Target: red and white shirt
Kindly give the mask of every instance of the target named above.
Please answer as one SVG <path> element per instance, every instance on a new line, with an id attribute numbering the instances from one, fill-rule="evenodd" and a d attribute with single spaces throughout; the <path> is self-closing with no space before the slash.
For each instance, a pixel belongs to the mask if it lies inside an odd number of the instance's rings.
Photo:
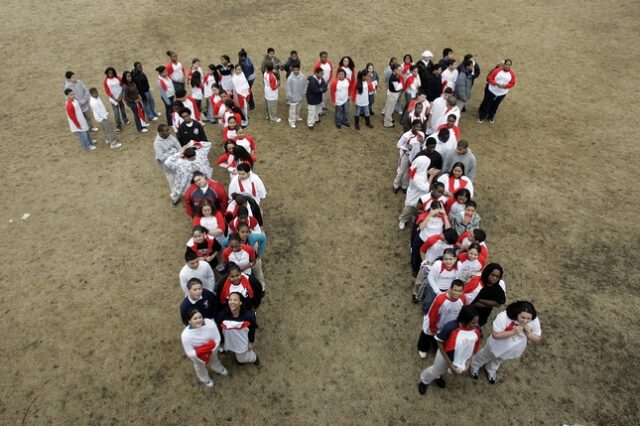
<path id="1" fill-rule="evenodd" d="M 458 261 L 459 279 L 466 283 L 472 278 L 480 275 L 484 267 L 485 263 L 483 258 L 479 257 L 474 260 L 470 260 L 467 253 L 465 252 L 458 255 Z"/>
<path id="2" fill-rule="evenodd" d="M 516 78 L 515 74 L 512 70 L 506 71 L 501 67 L 497 67 L 488 75 L 487 80 L 489 84 L 488 90 L 492 92 L 495 96 L 501 96 L 506 95 L 509 91 L 514 86 L 516 82 Z M 507 86 L 503 88 L 497 86 L 498 84 L 503 85 Z"/>
<path id="3" fill-rule="evenodd" d="M 189 325 L 182 331 L 181 338 L 184 350 L 187 356 L 195 362 L 201 362 L 207 365 L 213 352 L 217 351 L 221 340 L 218 328 L 215 322 L 205 317 L 203 325 L 199 328 L 193 328 Z"/>
<path id="4" fill-rule="evenodd" d="M 439 233 L 431 236 L 424 242 L 420 248 L 420 252 L 425 254 L 424 261 L 430 264 L 434 263 L 436 259 L 442 256 L 445 249 L 449 248 L 453 248 L 453 245 L 446 242 L 443 238 L 443 234 Z"/>
<path id="5" fill-rule="evenodd" d="M 276 77 L 274 73 L 266 70 L 263 76 L 264 90 L 264 96 L 266 100 L 278 101 L 278 82 Z"/>
<path id="6" fill-rule="evenodd" d="M 423 327 L 422 329 L 425 334 L 433 336 L 441 329 L 444 324 L 457 319 L 459 313 L 466 303 L 466 300 L 464 295 L 455 300 L 449 297 L 448 293 L 442 293 L 435 298 L 427 314 L 423 318 Z"/>
<path id="7" fill-rule="evenodd" d="M 444 219 L 443 214 L 439 214 L 434 216 L 429 217 L 429 212 L 425 212 L 420 214 L 416 220 L 416 223 L 419 227 L 419 236 L 422 241 L 426 241 L 435 236 L 440 237 L 443 231 L 445 223 Z M 425 221 L 427 221 L 425 225 L 420 230 L 420 225 Z"/>
<path id="8" fill-rule="evenodd" d="M 68 121 L 70 127 L 70 131 L 75 133 L 80 132 L 88 131 L 89 127 L 87 122 L 82 112 L 78 101 L 74 99 L 73 101 L 67 100 L 65 104 L 65 108 Z"/>
<path id="9" fill-rule="evenodd" d="M 333 65 L 332 61 L 328 60 L 327 62 L 318 61 L 315 63 L 313 68 L 314 72 L 316 68 L 320 67 L 323 71 L 323 80 L 327 83 L 329 83 L 332 79 L 333 75 Z"/>
<path id="10" fill-rule="evenodd" d="M 456 178 L 448 173 L 445 173 L 438 178 L 438 182 L 443 183 L 446 192 L 453 194 L 459 190 L 465 187 L 469 191 L 472 198 L 474 194 L 473 189 L 473 183 L 469 178 L 465 176 L 461 176 L 460 178 Z"/>
<path id="11" fill-rule="evenodd" d="M 330 93 L 331 99 L 334 104 L 338 106 L 344 105 L 349 99 L 350 85 L 350 81 L 346 78 L 341 80 L 337 79 L 333 80 L 330 85 Z"/>
<path id="12" fill-rule="evenodd" d="M 466 363 L 474 354 L 478 352 L 481 338 L 481 332 L 477 327 L 469 328 L 461 326 L 456 320 L 445 324 L 435 337 L 436 340 L 443 343 L 445 352 L 452 358 L 452 362 L 456 368 L 462 371 L 466 368 Z"/>
<path id="13" fill-rule="evenodd" d="M 439 294 L 448 290 L 451 286 L 452 281 L 458 278 L 458 274 L 457 265 L 454 264 L 451 269 L 447 269 L 445 265 L 442 261 L 439 260 L 434 262 L 429 271 L 428 278 L 429 285 L 435 294 Z"/>
<path id="14" fill-rule="evenodd" d="M 122 85 L 121 79 L 118 77 L 113 77 L 111 78 L 105 78 L 103 81 L 103 85 L 105 92 L 109 98 L 109 101 L 114 105 L 118 105 L 123 90 Z"/>
<path id="15" fill-rule="evenodd" d="M 492 335 L 489 336 L 486 345 L 497 358 L 506 359 L 512 359 L 519 358 L 526 348 L 528 341 L 524 331 L 512 336 L 502 339 L 494 339 Z M 493 323 L 493 332 L 500 333 L 513 330 L 513 328 L 519 325 L 518 321 L 511 320 L 507 315 L 506 311 L 502 311 L 496 317 Z M 535 319 L 526 324 L 531 330 L 531 334 L 538 336 L 542 336 L 540 322 L 538 317 Z"/>
<path id="16" fill-rule="evenodd" d="M 225 264 L 232 262 L 243 268 L 245 267 L 256 259 L 256 255 L 254 250 L 250 245 L 241 244 L 239 252 L 234 252 L 231 247 L 227 247 L 223 252 L 223 260 Z M 251 275 L 251 269 L 249 268 L 243 271 L 244 274 Z"/>
<path id="17" fill-rule="evenodd" d="M 186 73 L 185 68 L 182 63 L 178 61 L 178 62 L 174 63 L 170 60 L 166 67 L 168 73 L 168 77 L 174 82 L 183 83 L 185 82 Z"/>

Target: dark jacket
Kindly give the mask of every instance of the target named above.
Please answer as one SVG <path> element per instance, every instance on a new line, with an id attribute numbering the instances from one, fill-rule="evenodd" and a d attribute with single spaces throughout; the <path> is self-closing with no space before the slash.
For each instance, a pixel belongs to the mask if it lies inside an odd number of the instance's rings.
<path id="1" fill-rule="evenodd" d="M 286 74 L 287 79 L 292 72 L 294 66 L 301 67 L 301 63 L 300 59 L 294 60 L 290 57 L 289 57 L 283 67 Z"/>
<path id="2" fill-rule="evenodd" d="M 431 102 L 437 98 L 442 94 L 442 84 L 441 77 L 432 72 L 427 74 L 426 82 L 423 81 L 424 94 L 427 96 L 427 101 Z"/>
<path id="3" fill-rule="evenodd" d="M 326 82 L 321 78 L 319 82 L 315 75 L 312 75 L 307 78 L 308 82 L 306 95 L 307 103 L 310 105 L 318 105 L 322 103 L 323 93 L 327 91 L 327 86 Z"/>
<path id="4" fill-rule="evenodd" d="M 187 144 L 192 140 L 199 141 L 207 141 L 206 135 L 203 128 L 201 124 L 194 120 L 192 122 L 193 126 L 187 126 L 186 122 L 181 123 L 176 133 L 176 136 L 181 146 L 185 146 Z"/>
<path id="5" fill-rule="evenodd" d="M 139 72 L 135 70 L 131 72 L 133 80 L 141 95 L 143 95 L 149 92 L 150 88 L 148 80 L 144 72 Z"/>

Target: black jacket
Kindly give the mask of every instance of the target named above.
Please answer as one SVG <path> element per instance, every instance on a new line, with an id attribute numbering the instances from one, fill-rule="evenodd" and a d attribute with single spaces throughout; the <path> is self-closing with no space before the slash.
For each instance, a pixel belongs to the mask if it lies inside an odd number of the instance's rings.
<path id="1" fill-rule="evenodd" d="M 132 78 L 141 95 L 142 95 L 149 92 L 150 88 L 148 80 L 146 76 L 143 72 L 139 72 L 134 70 L 133 72 L 132 70 Z"/>
<path id="2" fill-rule="evenodd" d="M 423 91 L 426 96 L 428 101 L 431 102 L 437 98 L 442 94 L 442 84 L 441 77 L 433 73 L 428 73 L 426 81 L 422 84 Z"/>
<path id="3" fill-rule="evenodd" d="M 307 78 L 308 84 L 306 94 L 307 103 L 310 105 L 318 105 L 322 103 L 323 94 L 327 89 L 327 83 L 321 78 L 319 82 L 315 75 L 312 75 Z"/>

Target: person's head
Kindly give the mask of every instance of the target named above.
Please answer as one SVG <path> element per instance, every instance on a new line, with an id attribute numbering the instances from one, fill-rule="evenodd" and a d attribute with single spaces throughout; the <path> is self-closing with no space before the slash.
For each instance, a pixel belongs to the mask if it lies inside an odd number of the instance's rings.
<path id="1" fill-rule="evenodd" d="M 398 76 L 402 74 L 402 68 L 399 64 L 395 64 L 391 66 L 391 68 L 394 74 Z"/>
<path id="2" fill-rule="evenodd" d="M 503 268 L 497 263 L 491 263 L 486 266 L 482 272 L 481 276 L 481 280 L 483 284 L 487 286 L 491 286 L 499 283 L 503 276 Z"/>
<path id="3" fill-rule="evenodd" d="M 449 59 L 447 62 L 447 66 L 449 70 L 454 70 L 456 67 L 457 61 L 454 59 Z"/>
<path id="4" fill-rule="evenodd" d="M 338 72 L 338 79 L 341 80 L 345 79 L 346 77 L 346 72 L 342 69 L 341 68 Z"/>
<path id="5" fill-rule="evenodd" d="M 228 241 L 228 246 L 235 252 L 237 252 L 241 250 L 241 243 L 240 238 L 237 234 L 233 234 L 229 236 Z"/>
<path id="6" fill-rule="evenodd" d="M 236 135 L 237 139 L 241 140 L 245 138 L 246 134 L 244 133 L 246 132 L 244 128 L 240 127 L 236 130 Z"/>
<path id="7" fill-rule="evenodd" d="M 452 57 L 453 53 L 453 49 L 449 48 L 444 48 L 443 51 L 442 55 L 443 59 L 449 59 Z"/>
<path id="8" fill-rule="evenodd" d="M 440 142 L 445 143 L 449 140 L 450 136 L 450 130 L 446 128 L 443 128 L 438 131 L 437 137 Z"/>
<path id="9" fill-rule="evenodd" d="M 436 64 L 434 64 L 432 68 L 432 73 L 436 75 L 436 76 L 440 76 L 442 72 L 442 66 L 438 63 Z"/>
<path id="10" fill-rule="evenodd" d="M 318 79 L 321 79 L 323 76 L 323 69 L 321 67 L 317 67 L 314 72 Z"/>
<path id="11" fill-rule="evenodd" d="M 168 76 L 168 72 L 165 66 L 158 66 L 156 69 L 156 70 L 161 77 L 166 77 Z"/>
<path id="12" fill-rule="evenodd" d="M 228 94 L 224 89 L 220 89 L 219 91 L 219 95 L 220 101 L 224 104 L 225 104 L 227 99 L 228 99 Z"/>
<path id="13" fill-rule="evenodd" d="M 455 107 L 457 102 L 457 100 L 456 96 L 452 95 L 450 95 L 447 99 L 446 101 L 448 106 L 451 107 Z"/>
<path id="14" fill-rule="evenodd" d="M 412 64 L 413 62 L 412 55 L 410 54 L 405 54 L 403 57 L 403 63 L 408 64 Z"/>
<path id="15" fill-rule="evenodd" d="M 245 206 L 248 204 L 246 196 L 242 194 L 237 194 L 237 193 L 232 195 L 233 200 L 236 202 L 237 206 Z"/>
<path id="16" fill-rule="evenodd" d="M 457 300 L 463 295 L 464 291 L 464 283 L 462 280 L 456 279 L 452 281 L 450 288 L 448 291 L 448 297 L 454 300 Z"/>
<path id="17" fill-rule="evenodd" d="M 322 51 L 319 53 L 319 57 L 321 61 L 321 62 L 326 63 L 328 59 L 328 53 L 326 51 Z"/>
<path id="18" fill-rule="evenodd" d="M 245 222 L 247 221 L 249 217 L 249 213 L 247 207 L 242 206 L 244 207 L 239 207 L 237 211 L 236 216 L 240 222 Z"/>
<path id="19" fill-rule="evenodd" d="M 353 69 L 354 69 L 355 65 L 351 57 L 349 56 L 344 56 L 340 61 L 340 65 L 346 67 Z"/>
<path id="20" fill-rule="evenodd" d="M 191 123 L 192 119 L 191 118 L 191 112 L 188 108 L 184 107 L 178 111 L 179 116 L 183 119 L 186 124 Z"/>
<path id="21" fill-rule="evenodd" d="M 458 235 L 454 228 L 448 228 L 450 229 L 446 229 L 443 233 L 443 238 L 445 242 L 451 245 L 453 245 L 457 242 L 458 236 Z"/>
<path id="22" fill-rule="evenodd" d="M 192 176 L 193 181 L 199 188 L 203 188 L 207 187 L 208 183 L 206 175 L 203 172 L 199 171 L 195 171 Z"/>
<path id="23" fill-rule="evenodd" d="M 142 62 L 137 61 L 133 63 L 133 68 L 135 71 L 140 73 L 143 72 L 143 67 L 141 63 Z"/>
<path id="24" fill-rule="evenodd" d="M 442 195 L 443 197 L 445 187 L 443 183 L 437 181 L 432 183 L 430 192 L 433 199 L 439 199 Z"/>
<path id="25" fill-rule="evenodd" d="M 475 215 L 477 208 L 477 204 L 474 200 L 469 200 L 465 205 L 465 215 L 472 217 Z"/>
<path id="26" fill-rule="evenodd" d="M 188 249 L 187 249 L 184 256 L 185 257 L 185 261 L 189 268 L 194 270 L 198 268 L 199 263 L 198 254 L 193 251 L 194 250 Z"/>
<path id="27" fill-rule="evenodd" d="M 192 68 L 195 69 L 199 68 L 200 66 L 200 60 L 197 58 L 193 58 L 192 61 Z"/>
<path id="28" fill-rule="evenodd" d="M 446 99 L 450 98 L 451 97 L 453 93 L 453 89 L 450 87 L 446 87 L 444 91 L 442 96 Z"/>
<path id="29" fill-rule="evenodd" d="M 128 84 L 133 84 L 133 81 L 131 72 L 127 71 L 124 71 L 121 78 L 123 83 Z"/>
<path id="30" fill-rule="evenodd" d="M 442 261 L 446 268 L 452 268 L 455 264 L 457 260 L 455 249 L 449 248 L 444 250 L 442 257 Z"/>
<path id="31" fill-rule="evenodd" d="M 454 114 L 450 114 L 447 116 L 446 123 L 446 124 L 448 128 L 452 128 L 455 124 L 457 119 L 457 116 Z"/>
<path id="32" fill-rule="evenodd" d="M 391 68 L 393 71 L 393 66 L 398 64 L 398 59 L 395 57 L 391 57 L 388 63 L 388 64 Z"/>
<path id="33" fill-rule="evenodd" d="M 473 54 L 468 53 L 467 55 L 466 53 L 463 59 L 465 61 L 469 60 L 470 61 L 471 61 L 473 65 Z"/>
<path id="34" fill-rule="evenodd" d="M 199 300 L 202 294 L 203 285 L 201 280 L 197 278 L 191 278 L 187 283 L 187 287 L 189 295 L 189 297 L 193 300 Z"/>
<path id="35" fill-rule="evenodd" d="M 425 150 L 427 153 L 431 153 L 436 150 L 435 149 L 437 145 L 437 141 L 436 138 L 432 137 L 428 137 L 425 142 Z"/>
<path id="36" fill-rule="evenodd" d="M 457 142 L 457 145 L 456 150 L 457 154 L 462 156 L 467 154 L 469 146 L 468 140 L 462 139 Z"/>
<path id="37" fill-rule="evenodd" d="M 227 127 L 230 129 L 235 129 L 237 124 L 236 120 L 234 116 L 230 116 L 227 120 Z"/>
<path id="38" fill-rule="evenodd" d="M 250 233 L 251 231 L 249 225 L 246 223 L 242 223 L 242 222 L 237 225 L 237 233 L 241 240 L 242 241 L 247 241 Z"/>
<path id="39" fill-rule="evenodd" d="M 476 308 L 472 306 L 466 306 L 461 309 L 458 315 L 457 320 L 461 326 L 468 328 L 473 328 L 478 326 L 479 320 L 479 314 Z"/>
<path id="40" fill-rule="evenodd" d="M 471 233 L 472 238 L 470 239 L 474 242 L 479 244 L 485 241 L 486 239 L 486 232 L 479 228 L 475 228 Z"/>
<path id="41" fill-rule="evenodd" d="M 236 313 L 240 311 L 242 311 L 243 300 L 243 296 L 239 293 L 237 292 L 233 292 L 228 296 L 227 303 L 231 312 Z"/>
<path id="42" fill-rule="evenodd" d="M 233 152 L 234 148 L 236 147 L 236 143 L 232 140 L 228 140 L 224 145 L 226 153 L 227 152 Z"/>
<path id="43" fill-rule="evenodd" d="M 461 177 L 464 175 L 465 169 L 464 164 L 461 162 L 458 162 L 454 163 L 449 173 L 451 177 L 452 176 L 456 178 L 456 179 Z"/>
<path id="44" fill-rule="evenodd" d="M 513 321 L 517 321 L 521 325 L 525 325 L 530 322 L 537 318 L 537 313 L 533 304 L 527 301 L 517 301 L 508 305 L 506 309 L 507 317 Z"/>
<path id="45" fill-rule="evenodd" d="M 512 65 L 512 60 L 510 59 L 505 59 L 503 63 L 502 67 L 505 71 L 509 71 Z"/>
<path id="46" fill-rule="evenodd" d="M 374 69 L 374 65 L 371 63 L 367 63 L 365 69 L 367 70 L 369 74 L 373 74 Z"/>
<path id="47" fill-rule="evenodd" d="M 228 277 L 230 281 L 233 285 L 238 285 L 240 282 L 242 277 L 242 273 L 240 268 L 236 263 L 232 262 L 231 261 L 228 265 Z M 234 236 L 235 235 L 237 234 L 233 234 L 230 238 Z"/>
<path id="48" fill-rule="evenodd" d="M 414 111 L 416 115 L 420 115 L 422 112 L 424 108 L 424 105 L 421 103 L 416 103 L 416 104 L 414 107 Z"/>
<path id="49" fill-rule="evenodd" d="M 465 188 L 460 189 L 454 193 L 454 197 L 456 201 L 460 204 L 465 204 L 471 199 L 471 195 L 469 190 Z"/>
<path id="50" fill-rule="evenodd" d="M 470 244 L 467 250 L 467 255 L 469 260 L 474 261 L 479 257 L 481 251 L 481 247 L 480 244 L 476 243 L 471 243 L 473 244 Z"/>
<path id="51" fill-rule="evenodd" d="M 419 72 L 419 68 L 415 65 L 412 65 L 410 68 L 410 72 L 415 76 L 417 76 Z"/>
<path id="52" fill-rule="evenodd" d="M 179 88 L 175 90 L 175 94 L 176 98 L 182 100 L 186 97 L 187 93 L 185 89 L 181 88 Z"/>
<path id="53" fill-rule="evenodd" d="M 108 78 L 115 78 L 117 75 L 117 73 L 114 67 L 107 67 L 104 72 L 105 76 Z"/>
<path id="54" fill-rule="evenodd" d="M 239 52 L 238 53 L 238 57 L 240 60 L 244 60 L 247 56 L 247 53 L 244 48 L 241 48 Z"/>
<path id="55" fill-rule="evenodd" d="M 294 64 L 291 69 L 293 74 L 297 76 L 300 74 L 300 65 L 296 64 Z"/>
<path id="56" fill-rule="evenodd" d="M 463 67 L 468 71 L 466 72 L 473 72 L 474 66 L 473 62 L 469 59 L 465 59 L 463 63 Z"/>
<path id="57" fill-rule="evenodd" d="M 246 163 L 242 163 L 237 166 L 237 171 L 239 179 L 242 180 L 249 178 L 250 172 L 251 172 L 251 168 L 250 164 Z"/>
<path id="58" fill-rule="evenodd" d="M 298 58 L 298 54 L 296 50 L 291 50 L 290 52 L 290 56 L 292 60 L 297 60 Z"/>
<path id="59" fill-rule="evenodd" d="M 187 160 L 191 161 L 195 161 L 196 159 L 196 149 L 195 149 L 192 147 L 188 148 L 183 152 L 183 157 Z"/>
<path id="60" fill-rule="evenodd" d="M 75 95 L 75 94 L 72 89 L 68 88 L 64 90 L 64 93 L 67 99 L 67 100 L 72 101 L 76 98 Z"/>
<path id="61" fill-rule="evenodd" d="M 93 87 L 92 86 L 89 90 L 90 95 L 95 98 L 98 98 L 99 96 L 97 88 Z"/>
<path id="62" fill-rule="evenodd" d="M 157 128 L 158 135 L 163 139 L 167 139 L 170 135 L 171 134 L 170 127 L 166 124 L 159 124 Z"/>
<path id="63" fill-rule="evenodd" d="M 167 55 L 170 59 L 174 63 L 178 61 L 178 56 L 176 52 L 174 51 L 168 50 L 166 53 Z"/>
<path id="64" fill-rule="evenodd" d="M 202 217 L 210 217 L 214 214 L 215 209 L 213 205 L 210 200 L 206 199 L 202 201 L 198 207 L 198 215 Z"/>
<path id="65" fill-rule="evenodd" d="M 269 58 L 273 58 L 275 55 L 275 49 L 270 47 L 270 48 L 267 49 L 267 55 Z"/>
<path id="66" fill-rule="evenodd" d="M 422 122 L 419 120 L 417 119 L 412 121 L 411 126 L 412 126 L 411 130 L 414 135 L 418 133 L 418 132 L 422 130 Z"/>
<path id="67" fill-rule="evenodd" d="M 229 56 L 225 54 L 226 55 L 221 55 L 220 58 L 221 64 L 225 66 L 230 63 L 230 58 Z"/>
<path id="68" fill-rule="evenodd" d="M 191 308 L 187 313 L 186 317 L 189 324 L 193 329 L 201 328 L 204 323 L 204 318 L 200 312 L 200 311 L 195 308 Z"/>
<path id="69" fill-rule="evenodd" d="M 274 70 L 274 66 L 273 62 L 267 62 L 266 66 L 266 70 L 270 72 L 272 72 Z"/>
<path id="70" fill-rule="evenodd" d="M 243 73 L 241 65 L 237 64 L 234 69 L 235 74 L 237 75 L 241 75 Z"/>
<path id="71" fill-rule="evenodd" d="M 205 239 L 208 232 L 208 231 L 205 227 L 198 225 L 193 227 L 192 232 L 192 236 L 194 241 L 198 244 L 202 243 Z"/>
<path id="72" fill-rule="evenodd" d="M 200 86 L 202 82 L 202 76 L 200 72 L 201 71 L 194 71 L 192 74 L 190 83 L 192 88 L 194 88 Z"/>
<path id="73" fill-rule="evenodd" d="M 77 79 L 74 72 L 72 71 L 66 71 L 65 73 L 65 77 L 69 82 L 73 83 L 77 81 Z"/>
<path id="74" fill-rule="evenodd" d="M 425 50 L 421 55 L 421 59 L 426 63 L 430 62 L 433 58 L 433 54 L 431 51 L 427 50 Z"/>

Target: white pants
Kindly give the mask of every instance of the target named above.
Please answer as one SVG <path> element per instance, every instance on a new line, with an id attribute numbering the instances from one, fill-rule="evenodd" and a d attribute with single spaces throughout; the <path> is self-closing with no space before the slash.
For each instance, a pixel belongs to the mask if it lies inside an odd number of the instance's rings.
<path id="1" fill-rule="evenodd" d="M 393 125 L 392 116 L 393 115 L 396 103 L 400 95 L 400 92 L 392 92 L 388 90 L 387 95 L 385 106 L 384 125 L 385 127 L 389 127 Z"/>
<path id="2" fill-rule="evenodd" d="M 319 120 L 318 114 L 321 112 L 322 108 L 322 104 L 317 104 L 319 105 L 308 105 L 307 126 L 311 127 L 315 125 Z"/>
<path id="3" fill-rule="evenodd" d="M 497 371 L 504 360 L 495 356 L 488 347 L 486 344 L 474 357 L 472 361 L 471 367 L 471 371 L 477 374 L 480 369 L 483 365 L 490 378 L 495 378 Z"/>
<path id="4" fill-rule="evenodd" d="M 429 384 L 435 380 L 441 377 L 448 369 L 448 365 L 445 359 L 438 348 L 434 362 L 431 366 L 422 371 L 420 377 L 420 381 L 425 384 Z"/>
<path id="5" fill-rule="evenodd" d="M 278 100 L 266 100 L 268 116 L 270 121 L 275 122 L 278 118 Z"/>
<path id="6" fill-rule="evenodd" d="M 300 117 L 300 112 L 302 104 L 302 102 L 297 102 L 299 103 L 291 104 L 289 106 L 289 113 L 288 122 L 290 126 L 295 126 L 296 123 Z"/>
<path id="7" fill-rule="evenodd" d="M 322 103 L 320 104 L 321 108 L 321 110 L 327 109 L 327 101 L 328 93 L 329 92 L 325 91 L 322 96 Z M 320 110 L 319 112 L 321 112 Z"/>
<path id="8" fill-rule="evenodd" d="M 172 201 L 177 202 L 180 198 L 182 194 L 177 190 L 174 188 L 175 174 L 174 172 L 164 167 L 163 166 L 163 171 L 168 182 L 170 189 L 170 197 Z"/>
<path id="9" fill-rule="evenodd" d="M 257 354 L 252 350 L 247 350 L 247 351 L 240 353 L 235 353 L 236 358 L 237 362 L 242 364 L 245 363 L 251 363 L 255 362 L 257 358 Z"/>
<path id="10" fill-rule="evenodd" d="M 201 361 L 193 361 L 195 371 L 198 378 L 201 382 L 206 383 L 210 380 L 206 365 Z M 215 373 L 223 374 L 226 370 L 220 361 L 217 356 L 217 348 L 211 356 L 208 364 Z"/>
<path id="11" fill-rule="evenodd" d="M 400 155 L 398 162 L 397 174 L 393 182 L 394 189 L 400 188 L 407 189 L 409 184 L 408 170 L 410 166 L 409 155 L 405 154 Z"/>

